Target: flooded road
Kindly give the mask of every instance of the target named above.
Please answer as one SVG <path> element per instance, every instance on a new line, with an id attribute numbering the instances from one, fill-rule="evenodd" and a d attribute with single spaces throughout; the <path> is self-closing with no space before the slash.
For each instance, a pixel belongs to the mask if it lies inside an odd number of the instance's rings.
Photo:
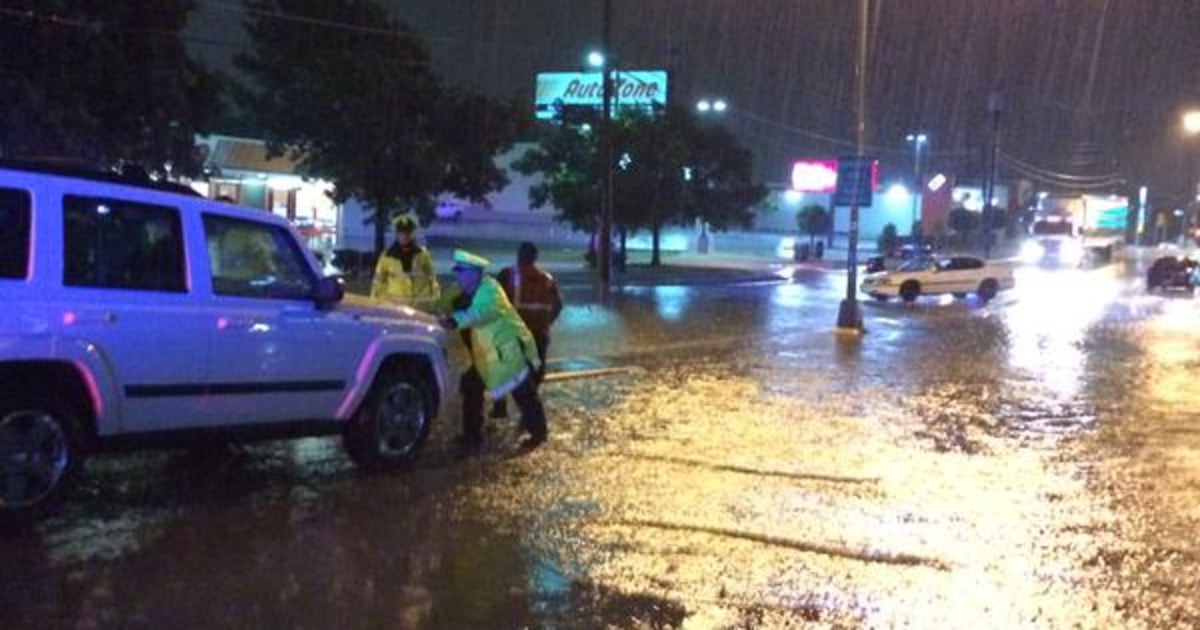
<path id="1" fill-rule="evenodd" d="M 366 476 L 353 469 L 333 439 L 308 439 L 206 453 L 157 452 L 96 458 L 62 512 L 30 532 L 0 539 L 0 627 L 775 628 L 799 627 L 1080 628 L 1200 627 L 1200 411 L 1200 302 L 1185 296 L 1147 296 L 1134 270 L 1111 267 L 1087 271 L 1020 268 L 1016 288 L 991 303 L 926 297 L 915 305 L 864 303 L 867 336 L 835 336 L 832 329 L 845 276 L 808 270 L 783 284 L 630 288 L 603 305 L 573 292 L 551 347 L 553 377 L 544 387 L 552 440 L 538 451 L 519 455 L 516 420 L 491 421 L 489 447 L 478 459 L 457 459 L 448 443 L 457 430 L 457 410 L 440 421 L 420 467 L 410 474 Z"/>

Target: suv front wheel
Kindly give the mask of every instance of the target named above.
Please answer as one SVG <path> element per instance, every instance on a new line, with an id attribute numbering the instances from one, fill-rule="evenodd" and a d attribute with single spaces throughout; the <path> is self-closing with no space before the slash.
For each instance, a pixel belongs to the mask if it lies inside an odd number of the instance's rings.
<path id="1" fill-rule="evenodd" d="M 72 480 L 79 467 L 81 456 L 77 417 L 68 404 L 48 396 L 9 390 L 0 391 L 0 522 L 20 522 L 36 516 L 55 503 Z"/>
<path id="2" fill-rule="evenodd" d="M 347 452 L 357 465 L 368 470 L 385 470 L 409 467 L 415 462 L 430 429 L 429 396 L 424 379 L 403 370 L 392 369 L 378 378 L 365 402 L 350 422 L 344 435 L 344 442 Z"/>

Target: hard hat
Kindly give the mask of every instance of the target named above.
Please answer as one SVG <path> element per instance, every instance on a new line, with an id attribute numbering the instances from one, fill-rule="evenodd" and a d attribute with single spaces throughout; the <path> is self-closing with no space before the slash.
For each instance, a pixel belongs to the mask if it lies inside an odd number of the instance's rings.
<path id="1" fill-rule="evenodd" d="M 410 217 L 405 214 L 394 219 L 393 224 L 394 230 L 398 232 L 410 233 L 415 231 L 417 228 L 416 222 Z"/>

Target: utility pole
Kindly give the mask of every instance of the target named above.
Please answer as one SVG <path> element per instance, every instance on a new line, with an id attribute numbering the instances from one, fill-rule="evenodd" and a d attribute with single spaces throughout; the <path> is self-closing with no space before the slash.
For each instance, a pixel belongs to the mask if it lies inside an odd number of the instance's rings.
<path id="1" fill-rule="evenodd" d="M 599 256 L 600 286 L 606 291 L 611 285 L 612 261 L 613 181 L 613 144 L 612 111 L 613 89 L 611 68 L 614 63 L 611 44 L 612 0 L 604 0 L 603 5 L 602 34 L 602 45 L 605 61 L 602 71 L 602 110 L 601 133 L 605 171 L 605 178 L 602 195 Z"/>
<path id="2" fill-rule="evenodd" d="M 998 159 L 1001 109 L 1002 105 L 999 89 L 994 89 L 989 96 L 988 103 L 988 108 L 991 124 L 990 143 L 985 184 L 983 192 L 982 229 L 984 258 L 987 259 L 990 255 L 993 237 L 993 199 L 995 195 L 995 182 L 997 175 L 996 171 Z"/>
<path id="3" fill-rule="evenodd" d="M 924 133 L 917 132 L 907 135 L 906 140 L 914 144 L 914 187 L 912 193 L 912 206 L 910 226 L 910 237 L 916 238 L 915 228 L 917 224 L 920 206 L 920 202 L 924 191 L 921 168 L 921 148 L 928 140 L 928 136 Z"/>
<path id="4" fill-rule="evenodd" d="M 840 304 L 837 323 L 837 328 L 861 332 L 863 328 L 862 314 L 857 299 L 857 253 L 859 208 L 857 197 L 850 206 L 848 241 L 846 298 Z M 860 0 L 858 53 L 855 68 L 856 90 L 856 155 L 860 162 L 864 155 L 865 140 L 866 72 L 868 45 L 869 0 Z"/>

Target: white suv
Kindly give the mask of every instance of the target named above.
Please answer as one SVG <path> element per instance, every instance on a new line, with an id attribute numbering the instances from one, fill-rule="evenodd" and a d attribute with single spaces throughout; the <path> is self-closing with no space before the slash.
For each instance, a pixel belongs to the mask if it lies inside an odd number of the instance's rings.
<path id="1" fill-rule="evenodd" d="M 354 462 L 375 470 L 412 464 L 446 398 L 445 335 L 432 319 L 408 309 L 391 308 L 344 296 L 337 280 L 325 277 L 286 221 L 274 216 L 200 198 L 185 187 L 100 173 L 0 162 L 0 415 L 0 520 L 24 519 L 50 504 L 71 480 L 86 452 L 113 446 L 176 444 L 199 438 L 248 439 L 340 433 Z"/>

